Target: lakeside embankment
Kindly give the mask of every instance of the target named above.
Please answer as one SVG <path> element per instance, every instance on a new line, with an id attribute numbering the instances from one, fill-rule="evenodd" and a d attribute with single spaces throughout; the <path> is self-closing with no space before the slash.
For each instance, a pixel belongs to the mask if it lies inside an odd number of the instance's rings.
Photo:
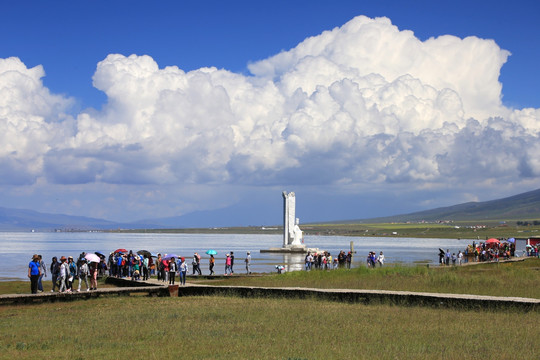
<path id="1" fill-rule="evenodd" d="M 301 271 L 289 272 L 282 274 L 257 274 L 253 276 L 234 275 L 225 277 L 221 276 L 189 276 L 187 282 L 195 284 L 233 286 L 276 287 L 296 287 L 326 289 L 349 289 L 403 291 L 435 293 L 463 294 L 492 296 L 519 297 L 540 299 L 540 289 L 537 285 L 540 280 L 540 258 L 528 258 L 520 261 L 482 263 L 472 266 L 445 266 L 437 267 L 415 266 L 388 266 L 371 269 L 364 267 L 350 269 Z M 30 281 L 7 281 L 0 283 L 0 294 L 22 294 L 30 292 Z M 51 291 L 51 281 L 45 279 L 43 283 L 45 292 Z M 112 286 L 101 281 L 99 288 Z"/>
<path id="2" fill-rule="evenodd" d="M 490 238 L 517 238 L 524 239 L 534 236 L 540 236 L 540 226 L 536 225 L 525 226 L 517 225 L 515 221 L 509 222 L 496 220 L 492 221 L 437 223 L 380 223 L 350 224 L 346 223 L 326 224 L 302 224 L 301 228 L 304 232 L 305 237 L 316 235 L 323 236 L 389 237 L 433 238 L 448 239 L 459 239 L 486 240 Z M 110 232 L 131 233 L 159 233 L 172 234 L 176 233 L 193 234 L 283 234 L 282 226 L 267 227 L 261 226 L 252 226 L 250 227 L 189 228 L 181 229 L 142 229 L 132 230 L 126 229 L 114 230 Z"/>

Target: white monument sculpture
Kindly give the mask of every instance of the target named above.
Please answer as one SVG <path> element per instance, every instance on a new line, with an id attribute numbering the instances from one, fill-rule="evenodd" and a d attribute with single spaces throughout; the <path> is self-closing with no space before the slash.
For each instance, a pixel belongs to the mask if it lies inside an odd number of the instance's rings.
<path id="1" fill-rule="evenodd" d="M 305 247 L 302 242 L 303 242 L 303 231 L 298 227 L 299 219 L 295 217 L 295 196 L 294 192 L 287 193 L 286 191 L 283 191 L 284 205 L 284 229 L 283 244 L 283 248 L 300 247 Z"/>

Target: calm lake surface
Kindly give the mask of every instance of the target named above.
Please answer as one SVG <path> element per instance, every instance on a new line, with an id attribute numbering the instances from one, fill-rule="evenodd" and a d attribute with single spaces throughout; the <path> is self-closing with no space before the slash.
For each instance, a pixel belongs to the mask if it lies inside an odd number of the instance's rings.
<path id="1" fill-rule="evenodd" d="M 74 233 L 38 233 L 0 232 L 0 280 L 27 279 L 27 268 L 33 254 L 41 254 L 48 267 L 52 257 L 71 256 L 75 258 L 82 252 L 100 252 L 107 255 L 118 248 L 136 251 L 145 249 L 154 254 L 160 253 L 164 254 L 173 253 L 190 259 L 196 251 L 202 256 L 201 263 L 202 274 L 208 274 L 208 256 L 204 252 L 212 248 L 217 251 L 215 272 L 219 274 L 224 273 L 224 261 L 226 253 L 233 251 L 235 258 L 234 273 L 245 273 L 244 259 L 248 250 L 252 254 L 252 272 L 275 272 L 275 266 L 279 264 L 284 265 L 287 271 L 302 270 L 304 255 L 260 253 L 261 249 L 282 246 L 282 235 L 208 234 L 135 234 L 88 232 Z M 353 267 L 364 266 L 368 251 L 384 252 L 387 264 L 438 264 L 438 248 L 450 249 L 454 253 L 464 249 L 473 240 L 360 237 L 327 236 L 306 236 L 305 242 L 308 247 L 329 251 L 334 257 L 340 250 L 349 251 L 351 241 L 356 252 L 353 258 Z M 517 248 L 525 246 L 518 243 Z"/>

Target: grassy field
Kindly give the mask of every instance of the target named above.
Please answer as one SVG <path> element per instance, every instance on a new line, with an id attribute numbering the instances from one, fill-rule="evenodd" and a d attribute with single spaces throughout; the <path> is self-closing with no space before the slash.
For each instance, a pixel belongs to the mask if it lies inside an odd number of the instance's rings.
<path id="1" fill-rule="evenodd" d="M 1 357 L 7 359 L 52 358 L 76 360 L 93 358 L 106 359 L 128 358 L 133 359 L 185 358 L 206 359 L 490 359 L 538 359 L 539 313 L 535 312 L 525 314 L 514 311 L 467 311 L 447 309 L 398 307 L 394 306 L 349 304 L 312 300 L 284 299 L 246 299 L 231 297 L 150 298 L 144 297 L 116 298 L 112 297 L 75 302 L 24 306 L 0 306 L 0 345 Z"/>
<path id="2" fill-rule="evenodd" d="M 361 267 L 349 270 L 315 271 L 307 272 L 303 271 L 291 272 L 279 275 L 247 278 L 238 278 L 232 277 L 222 280 L 204 282 L 209 284 L 238 285 L 272 287 L 342 288 L 351 289 L 370 289 L 446 293 L 452 293 L 535 298 L 540 299 L 540 258 L 529 258 L 524 261 L 498 264 L 491 263 L 469 266 L 439 267 L 413 266 L 393 266 L 371 269 Z"/>
<path id="3" fill-rule="evenodd" d="M 127 357 L 131 359 L 155 359 L 167 357 L 183 357 L 201 359 L 439 359 L 539 359 L 540 353 L 538 346 L 540 311 L 521 312 L 513 308 L 493 310 L 393 306 L 382 304 L 365 305 L 308 299 L 266 298 L 241 298 L 230 296 L 164 298 L 132 297 L 106 297 L 79 301 L 18 306 L 10 305 L 0 306 L 0 358 L 29 359 L 39 357 L 76 360 L 89 358 L 112 359 Z M 210 283 L 261 286 L 292 286 L 299 287 L 380 289 L 517 296 L 539 298 L 540 260 L 531 258 L 522 262 L 441 268 L 413 267 L 386 267 L 374 269 L 361 268 L 349 270 L 296 272 L 255 277 L 233 277 Z M 28 292 L 29 282 L 0 282 L 0 293 Z"/>

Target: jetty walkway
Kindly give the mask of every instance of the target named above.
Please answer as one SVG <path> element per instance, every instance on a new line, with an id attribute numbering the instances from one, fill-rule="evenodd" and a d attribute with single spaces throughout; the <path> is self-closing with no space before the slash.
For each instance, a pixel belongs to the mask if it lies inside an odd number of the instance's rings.
<path id="1" fill-rule="evenodd" d="M 266 297 L 283 298 L 311 298 L 342 302 L 371 304 L 386 303 L 408 306 L 419 306 L 442 307 L 470 309 L 517 309 L 527 311 L 540 311 L 540 299 L 516 297 L 506 297 L 460 294 L 433 293 L 401 291 L 347 289 L 327 289 L 287 287 L 224 286 L 189 283 L 183 286 L 165 284 L 154 279 L 147 281 L 133 281 L 125 279 L 107 278 L 106 282 L 116 286 L 85 292 L 24 294 L 16 294 L 0 295 L 0 305 L 33 304 L 49 302 L 83 300 L 105 296 L 129 296 L 133 294 L 140 294 L 150 296 L 182 297 L 187 296 L 238 296 L 246 298 Z M 205 279 L 204 275 L 196 279 Z M 218 276 L 211 279 L 221 278 Z"/>

